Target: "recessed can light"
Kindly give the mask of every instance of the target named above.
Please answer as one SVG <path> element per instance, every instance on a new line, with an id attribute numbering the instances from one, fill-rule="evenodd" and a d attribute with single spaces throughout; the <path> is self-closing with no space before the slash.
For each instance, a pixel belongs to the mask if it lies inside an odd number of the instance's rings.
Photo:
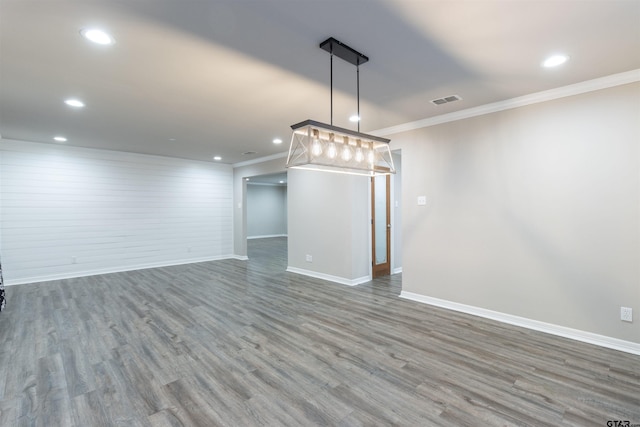
<path id="1" fill-rule="evenodd" d="M 113 37 L 106 32 L 102 30 L 94 28 L 85 28 L 80 31 L 81 35 L 88 40 L 94 43 L 102 45 L 111 45 L 115 43 Z"/>
<path id="2" fill-rule="evenodd" d="M 564 64 L 569 58 L 567 55 L 559 54 L 555 55 L 553 55 L 547 58 L 542 64 L 543 67 L 548 68 L 555 67 Z"/>
<path id="3" fill-rule="evenodd" d="M 217 161 L 223 160 L 222 159 L 222 157 L 220 156 L 214 156 L 213 159 Z"/>
<path id="4" fill-rule="evenodd" d="M 53 139 L 58 142 L 66 142 L 67 140 L 68 139 L 62 136 L 55 136 Z"/>
<path id="5" fill-rule="evenodd" d="M 281 144 L 283 142 L 282 139 L 278 138 L 274 138 L 276 139 L 273 139 L 273 143 L 276 144 Z"/>
<path id="6" fill-rule="evenodd" d="M 351 117 L 350 115 L 349 121 L 353 122 L 357 122 L 360 121 L 360 117 L 357 115 L 352 115 Z"/>
<path id="7" fill-rule="evenodd" d="M 282 184 L 286 181 L 280 180 L 279 183 Z"/>
<path id="8" fill-rule="evenodd" d="M 81 101 L 80 100 L 71 98 L 64 101 L 66 105 L 77 108 L 81 108 L 85 106 L 85 104 Z"/>

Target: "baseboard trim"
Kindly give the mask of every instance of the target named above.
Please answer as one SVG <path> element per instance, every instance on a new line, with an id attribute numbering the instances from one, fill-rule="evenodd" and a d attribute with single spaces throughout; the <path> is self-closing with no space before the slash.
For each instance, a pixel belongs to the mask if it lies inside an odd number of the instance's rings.
<path id="1" fill-rule="evenodd" d="M 530 319 L 494 311 L 440 299 L 409 292 L 402 291 L 400 297 L 410 300 L 485 318 L 546 333 L 595 345 L 637 355 L 640 355 L 640 344 L 615 338 L 547 323 Z"/>
<path id="2" fill-rule="evenodd" d="M 230 256 L 231 259 L 235 259 L 245 261 L 249 259 L 248 256 L 244 255 L 245 256 L 239 255 L 234 255 Z"/>
<path id="3" fill-rule="evenodd" d="M 147 269 L 197 263 L 229 259 L 243 259 L 236 255 L 221 255 L 223 256 L 205 257 L 188 259 L 177 261 L 142 264 L 124 267 L 111 268 L 88 270 L 40 276 L 35 276 L 19 279 L 5 280 L 4 284 L 8 286 L 20 285 L 52 281 L 99 275 Z"/>
<path id="4" fill-rule="evenodd" d="M 402 267 L 398 267 L 398 268 L 393 269 L 392 274 L 398 274 L 402 273 Z"/>
<path id="5" fill-rule="evenodd" d="M 288 235 L 286 234 L 276 234 L 272 235 L 263 235 L 247 237 L 248 240 L 257 239 L 271 238 L 282 237 L 288 237 Z"/>
<path id="6" fill-rule="evenodd" d="M 353 279 L 349 279 L 337 276 L 330 275 L 313 271 L 288 266 L 286 270 L 288 272 L 299 274 L 311 277 L 329 281 L 349 286 L 355 286 L 372 280 L 370 276 L 363 276 L 359 278 Z"/>

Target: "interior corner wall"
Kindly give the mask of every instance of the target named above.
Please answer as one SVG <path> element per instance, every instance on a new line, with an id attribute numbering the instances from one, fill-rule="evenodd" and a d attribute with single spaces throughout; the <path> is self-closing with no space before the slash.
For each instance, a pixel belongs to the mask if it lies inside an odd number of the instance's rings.
<path id="1" fill-rule="evenodd" d="M 247 237 L 246 182 L 245 178 L 249 177 L 270 174 L 286 172 L 286 157 L 284 154 L 282 157 L 248 165 L 234 167 L 233 172 L 233 252 L 236 257 L 242 258 L 246 258 L 247 254 Z"/>
<path id="2" fill-rule="evenodd" d="M 633 83 L 393 135 L 392 146 L 402 150 L 403 188 L 403 291 L 640 344 L 640 322 L 627 323 L 620 320 L 620 306 L 630 307 L 640 314 L 640 83 Z M 417 206 L 417 196 L 427 196 L 427 206 Z"/>
<path id="3" fill-rule="evenodd" d="M 368 235 L 370 227 L 368 209 L 369 181 L 367 177 L 304 170 L 290 169 L 288 177 L 289 225 L 288 230 L 288 265 L 290 269 L 301 270 L 320 277 L 332 278 L 339 282 L 351 284 L 369 276 L 370 243 Z M 307 254 L 312 257 L 311 263 L 306 260 Z"/>
<path id="4" fill-rule="evenodd" d="M 287 232 L 287 185 L 264 185 L 247 183 L 246 193 L 247 207 L 247 238 L 256 238 L 280 236 L 286 236 Z"/>
<path id="5" fill-rule="evenodd" d="M 0 140 L 0 196 L 3 202 L 0 214 L 3 273 L 8 284 L 15 284 L 225 258 L 232 256 L 232 170 L 230 166 L 172 158 L 20 141 Z"/>

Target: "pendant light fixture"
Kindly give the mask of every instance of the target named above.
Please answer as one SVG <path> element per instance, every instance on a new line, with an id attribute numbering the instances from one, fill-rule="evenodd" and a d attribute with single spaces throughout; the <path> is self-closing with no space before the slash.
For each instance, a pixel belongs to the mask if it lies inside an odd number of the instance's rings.
<path id="1" fill-rule="evenodd" d="M 320 48 L 330 53 L 330 62 L 331 110 L 330 125 L 312 120 L 306 120 L 291 126 L 293 132 L 286 167 L 292 168 L 370 176 L 396 174 L 389 146 L 389 139 L 366 134 L 360 132 L 359 83 L 359 66 L 367 62 L 369 58 L 357 51 L 333 38 L 329 38 L 320 44 Z M 356 66 L 357 80 L 357 131 L 333 126 L 333 59 L 334 55 Z"/>

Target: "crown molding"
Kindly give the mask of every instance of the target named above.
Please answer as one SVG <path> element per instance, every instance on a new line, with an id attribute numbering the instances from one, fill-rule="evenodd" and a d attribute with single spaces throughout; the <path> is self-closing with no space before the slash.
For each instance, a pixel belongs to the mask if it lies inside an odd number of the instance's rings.
<path id="1" fill-rule="evenodd" d="M 545 91 L 535 93 L 472 108 L 428 118 L 380 129 L 369 133 L 379 136 L 385 136 L 432 126 L 478 116 L 544 102 L 585 93 L 640 81 L 640 69 L 630 71 L 582 82 Z"/>

